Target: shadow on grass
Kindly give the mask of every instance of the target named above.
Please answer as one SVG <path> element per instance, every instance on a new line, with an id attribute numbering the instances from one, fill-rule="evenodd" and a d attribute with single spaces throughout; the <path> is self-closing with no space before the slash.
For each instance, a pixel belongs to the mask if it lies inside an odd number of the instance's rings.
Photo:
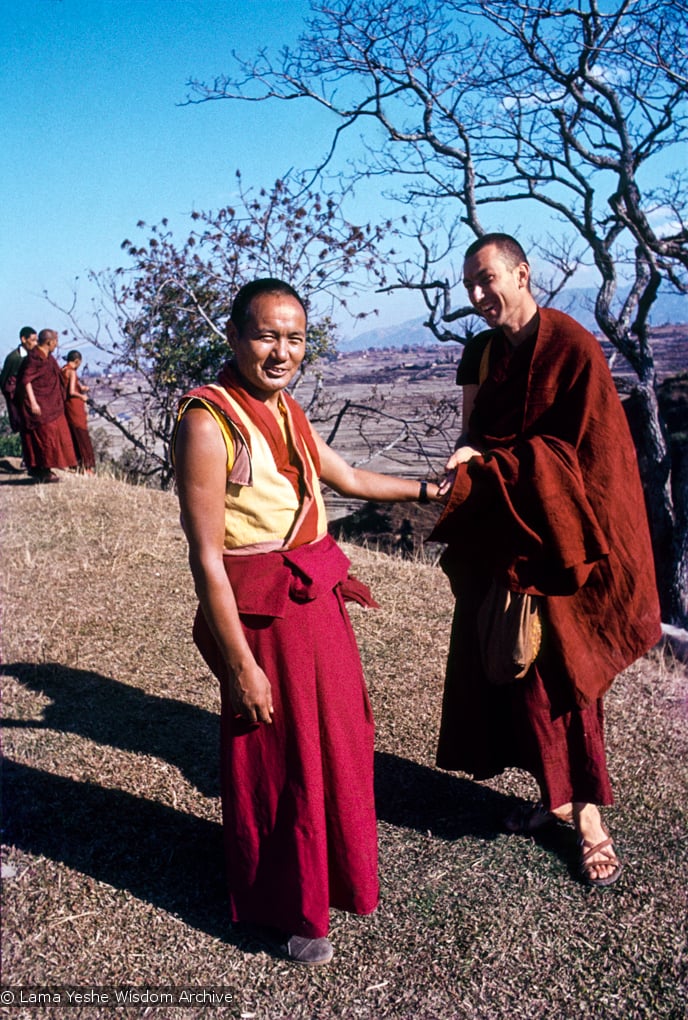
<path id="1" fill-rule="evenodd" d="M 384 752 L 376 752 L 375 773 L 376 799 L 378 818 L 398 826 L 425 832 L 449 841 L 456 840 L 469 835 L 489 839 L 504 833 L 503 817 L 514 805 L 513 799 L 478 783 Z"/>
<path id="2" fill-rule="evenodd" d="M 7 728 L 45 728 L 78 735 L 99 744 L 131 752 L 155 756 L 179 769 L 189 782 L 207 797 L 219 797 L 219 715 L 175 699 L 150 695 L 139 689 L 92 671 L 80 670 L 57 664 L 10 663 L 3 666 L 3 673 L 15 677 L 25 687 L 50 699 L 39 721 L 7 720 L 2 723 Z"/>
<path id="3" fill-rule="evenodd" d="M 204 796 L 219 797 L 219 715 L 178 700 L 159 697 L 93 671 L 75 669 L 56 663 L 39 664 L 19 662 L 4 665 L 3 672 L 16 678 L 24 687 L 50 699 L 39 720 L 6 720 L 6 728 L 44 728 L 77 735 L 94 742 L 129 752 L 152 755 L 176 767 Z M 484 786 L 379 750 L 375 755 L 376 797 L 379 817 L 395 825 L 431 833 L 450 841 L 470 834 L 490 839 L 503 831 L 501 819 L 514 801 Z"/>
<path id="4" fill-rule="evenodd" d="M 498 792 L 487 786 L 453 774 L 424 766 L 388 753 L 376 752 L 375 777 L 376 801 L 378 819 L 396 826 L 416 830 L 450 842 L 467 837 L 492 840 L 505 835 L 504 818 L 522 800 Z M 577 850 L 575 836 L 572 829 L 560 823 L 541 828 L 528 836 L 515 836 L 514 839 L 531 839 L 548 852 L 560 858 L 573 876 L 577 871 Z"/>
<path id="5" fill-rule="evenodd" d="M 188 924 L 224 941 L 241 941 L 232 937 L 224 879 L 221 825 L 121 791 L 63 778 L 7 759 L 2 766 L 3 800 L 3 842 L 35 855 L 44 856 L 119 889 L 126 889 L 140 899 L 182 918 Z"/>
<path id="6" fill-rule="evenodd" d="M 228 918 L 220 824 L 121 791 L 72 780 L 8 760 L 3 767 L 4 840 L 27 852 L 48 857 L 181 917 L 185 922 L 216 937 L 247 947 L 246 938 L 231 929 Z M 206 796 L 218 795 L 218 715 L 177 700 L 154 696 L 91 671 L 76 670 L 57 664 L 6 664 L 3 672 L 16 677 L 23 685 L 51 699 L 39 721 L 7 720 L 6 727 L 46 728 L 76 734 L 100 744 L 159 758 L 176 766 Z M 375 753 L 377 816 L 392 825 L 413 829 L 450 841 L 470 835 L 492 840 L 503 831 L 502 818 L 514 800 L 479 784 L 384 752 Z M 559 853 L 556 841 L 549 848 Z"/>
<path id="7" fill-rule="evenodd" d="M 34 478 L 26 476 L 0 474 L 0 485 L 21 486 L 35 486 L 39 483 Z"/>

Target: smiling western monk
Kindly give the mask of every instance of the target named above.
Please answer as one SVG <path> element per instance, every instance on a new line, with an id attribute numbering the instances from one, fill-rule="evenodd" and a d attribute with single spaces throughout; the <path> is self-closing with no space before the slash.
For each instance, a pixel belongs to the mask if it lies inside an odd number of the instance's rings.
<path id="1" fill-rule="evenodd" d="M 221 769 L 223 821 L 232 920 L 274 928 L 274 939 L 288 959 L 307 964 L 327 963 L 334 953 L 328 935 L 330 906 L 361 914 L 372 912 L 378 903 L 377 843 L 373 787 L 373 720 L 353 630 L 343 600 L 348 597 L 373 605 L 366 587 L 348 577 L 349 562 L 328 533 L 319 479 L 340 493 L 357 498 L 394 501 L 436 498 L 438 486 L 354 469 L 328 447 L 311 426 L 300 407 L 285 391 L 304 358 L 307 326 L 305 306 L 295 290 L 280 280 L 262 279 L 243 286 L 233 302 L 228 337 L 234 355 L 215 384 L 194 390 L 182 400 L 175 444 L 176 478 L 191 567 L 200 604 L 194 631 L 195 642 L 221 684 Z"/>
<path id="2" fill-rule="evenodd" d="M 554 818 L 573 821 L 579 835 L 581 877 L 591 885 L 609 885 L 619 877 L 621 866 L 598 809 L 613 802 L 605 758 L 602 697 L 618 673 L 650 648 L 660 638 L 660 618 L 646 514 L 635 452 L 623 410 L 598 341 L 569 316 L 537 305 L 530 291 L 530 267 L 521 245 L 507 234 L 486 234 L 467 249 L 463 278 L 471 302 L 490 327 L 467 344 L 456 378 L 464 390 L 464 434 L 446 466 L 450 473 L 439 489 L 450 496 L 432 538 L 449 543 L 442 559 L 457 600 L 446 678 L 437 764 L 446 769 L 460 769 L 484 780 L 513 765 L 529 771 L 539 784 L 542 802 L 506 819 L 510 831 L 530 831 Z M 493 578 L 512 591 L 538 595 L 542 614 L 542 650 L 524 678 L 499 687 L 488 682 L 477 637 L 477 611 Z"/>

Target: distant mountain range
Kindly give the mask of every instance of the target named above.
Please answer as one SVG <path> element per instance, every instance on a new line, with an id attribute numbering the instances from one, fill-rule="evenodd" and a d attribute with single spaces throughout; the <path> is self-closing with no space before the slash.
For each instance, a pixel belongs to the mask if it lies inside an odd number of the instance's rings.
<path id="1" fill-rule="evenodd" d="M 338 349 L 343 353 L 377 348 L 411 346 L 435 346 L 438 342 L 423 324 L 426 316 L 393 325 L 376 328 L 339 342 Z M 554 306 L 573 316 L 591 332 L 598 332 L 593 310 L 597 291 L 593 288 L 576 288 L 565 292 L 555 301 Z M 688 295 L 667 294 L 659 296 L 652 309 L 651 322 L 655 327 L 670 324 L 688 323 Z"/>

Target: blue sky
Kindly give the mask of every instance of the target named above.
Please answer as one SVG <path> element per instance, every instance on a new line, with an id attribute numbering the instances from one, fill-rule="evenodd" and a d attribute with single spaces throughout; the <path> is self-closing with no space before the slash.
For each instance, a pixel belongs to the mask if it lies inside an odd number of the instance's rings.
<path id="1" fill-rule="evenodd" d="M 215 102 L 182 106 L 189 77 L 208 81 L 232 69 L 232 50 L 249 58 L 263 46 L 276 56 L 282 46 L 295 44 L 311 9 L 308 0 L 0 0 L 3 45 L 0 60 L 2 155 L 0 169 L 0 357 L 16 344 L 20 326 L 66 328 L 70 324 L 42 296 L 45 290 L 58 305 L 70 305 L 76 280 L 80 317 L 87 322 L 92 291 L 86 278 L 88 270 L 100 271 L 128 264 L 120 242 L 146 238 L 135 229 L 139 219 L 151 225 L 167 217 L 180 240 L 186 234 L 192 209 L 215 210 L 236 199 L 235 171 L 240 168 L 245 186 L 268 187 L 288 170 L 313 166 L 328 146 L 333 125 L 326 112 L 311 104 Z M 378 306 L 380 317 L 356 328 L 360 332 L 374 325 L 388 325 L 423 315 L 424 308 L 417 294 L 371 297 L 363 307 Z M 361 222 L 378 217 L 380 201 L 367 205 L 361 196 L 349 215 Z M 342 320 L 341 334 L 350 335 L 355 325 Z M 70 336 L 61 339 L 62 351 L 74 344 Z M 529 209 L 529 228 L 535 216 Z"/>
<path id="2" fill-rule="evenodd" d="M 66 327 L 66 321 L 43 300 L 44 289 L 58 304 L 70 304 L 74 281 L 78 277 L 79 306 L 88 311 L 90 293 L 85 272 L 127 264 L 119 245 L 126 238 L 137 239 L 136 224 L 141 219 L 152 225 L 167 216 L 182 238 L 192 209 L 216 209 L 232 201 L 237 167 L 245 184 L 268 185 L 291 167 L 302 168 L 324 151 L 329 133 L 321 112 L 281 104 L 209 103 L 182 107 L 188 78 L 208 79 L 230 70 L 232 49 L 250 57 L 261 45 L 277 52 L 282 45 L 295 43 L 310 9 L 307 0 L 0 0 L 4 41 L 0 70 L 2 137 L 0 237 L 0 353 L 12 348 L 22 325 Z M 385 321 L 399 321 L 423 309 L 386 299 Z"/>

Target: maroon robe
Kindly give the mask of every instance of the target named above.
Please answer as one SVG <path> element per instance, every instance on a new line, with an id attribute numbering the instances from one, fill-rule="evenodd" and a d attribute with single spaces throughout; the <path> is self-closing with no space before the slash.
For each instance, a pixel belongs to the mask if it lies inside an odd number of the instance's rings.
<path id="1" fill-rule="evenodd" d="M 88 419 L 86 405 L 79 395 L 71 395 L 69 391 L 69 378 L 71 372 L 76 377 L 76 370 L 68 364 L 61 369 L 61 373 L 65 388 L 65 413 L 79 466 L 85 470 L 93 470 L 95 466 L 95 456 L 88 429 Z M 77 377 L 75 378 L 77 389 L 81 388 Z"/>
<path id="2" fill-rule="evenodd" d="M 194 625 L 194 640 L 221 687 L 221 780 L 224 840 L 232 920 L 276 927 L 284 932 L 314 938 L 328 935 L 330 906 L 364 915 L 375 910 L 379 897 L 376 822 L 373 779 L 374 724 L 356 641 L 344 601 L 349 598 L 375 606 L 366 587 L 348 576 L 349 561 L 329 535 L 299 545 L 308 530 L 308 489 L 301 471 L 294 481 L 302 492 L 306 520 L 284 550 L 264 553 L 233 552 L 224 556 L 224 566 L 233 589 L 246 639 L 254 656 L 270 681 L 274 712 L 273 724 L 251 725 L 234 714 L 229 697 L 226 667 L 200 607 Z M 248 393 L 242 403 L 258 428 L 269 434 L 277 468 L 289 474 L 306 459 L 296 453 L 288 465 L 286 443 Z M 310 427 L 302 411 L 291 400 L 292 449 L 313 443 Z M 215 402 L 226 414 L 229 410 L 213 390 L 193 392 Z"/>
<path id="3" fill-rule="evenodd" d="M 466 441 L 486 454 L 459 467 L 451 495 L 432 537 L 449 544 L 442 560 L 458 600 L 447 672 L 437 764 L 486 778 L 511 765 L 527 768 L 539 780 L 547 807 L 573 800 L 607 803 L 612 799 L 604 761 L 601 698 L 618 672 L 648 650 L 660 637 L 660 617 L 646 513 L 633 444 L 611 375 L 597 340 L 566 314 L 541 308 L 538 335 L 513 350 L 500 331 L 489 331 L 473 341 L 482 347 L 491 339 L 489 375 L 478 391 Z M 499 689 L 488 684 L 479 661 L 475 621 L 478 606 L 493 575 L 513 589 L 542 595 L 543 647 L 537 662 L 523 682 Z"/>
<path id="4" fill-rule="evenodd" d="M 328 934 L 330 906 L 360 914 L 372 913 L 378 903 L 377 842 L 373 782 L 374 723 L 353 631 L 343 600 L 349 562 L 330 536 L 290 552 L 225 556 L 224 563 L 236 597 L 249 647 L 270 681 L 274 708 L 273 724 L 252 725 L 234 715 L 229 698 L 226 670 L 200 609 L 194 627 L 194 640 L 214 674 L 220 679 L 222 699 L 221 760 L 223 828 L 232 919 L 273 926 L 285 932 L 315 938 Z"/>
<path id="5" fill-rule="evenodd" d="M 25 460 L 28 469 L 37 469 L 67 468 L 76 466 L 77 460 L 65 414 L 63 381 L 58 363 L 51 354 L 45 355 L 38 346 L 29 352 L 22 365 L 18 376 L 17 391 L 21 399 L 21 411 L 24 422 Z M 30 409 L 25 389 L 29 382 L 32 387 L 35 398 L 41 409 L 41 415 L 34 415 Z"/>

